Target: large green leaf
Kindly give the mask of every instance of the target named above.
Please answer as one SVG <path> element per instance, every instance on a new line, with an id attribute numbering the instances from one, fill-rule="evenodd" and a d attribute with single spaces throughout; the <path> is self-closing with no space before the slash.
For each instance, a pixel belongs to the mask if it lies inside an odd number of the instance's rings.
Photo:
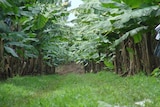
<path id="1" fill-rule="evenodd" d="M 103 6 L 107 8 L 126 8 L 127 6 L 125 4 L 117 2 L 113 0 L 100 0 L 100 1 L 102 5 Z"/>
<path id="2" fill-rule="evenodd" d="M 18 57 L 17 53 L 14 51 L 15 50 L 7 46 L 4 46 L 5 51 L 15 57 Z"/>
<path id="3" fill-rule="evenodd" d="M 122 7 L 123 9 L 123 4 L 125 3 L 126 4 L 130 7 L 133 8 L 137 8 L 146 7 L 150 5 L 153 5 L 155 2 L 155 6 L 157 2 L 158 5 L 158 1 L 154 0 L 137 0 L 139 1 L 131 0 L 99 0 L 101 1 L 103 6 L 108 7 L 113 7 L 111 8 L 116 7 Z"/>
<path id="4" fill-rule="evenodd" d="M 139 34 L 137 34 L 133 36 L 134 42 L 134 43 L 138 43 L 142 40 L 142 36 L 139 32 Z"/>
<path id="5" fill-rule="evenodd" d="M 6 33 L 10 32 L 10 30 L 8 26 L 1 20 L 0 21 L 0 32 L 2 33 Z"/>
<path id="6" fill-rule="evenodd" d="M 36 18 L 34 24 L 33 29 L 36 30 L 43 28 L 46 24 L 48 20 L 48 18 L 41 14 L 39 14 Z"/>
<path id="7" fill-rule="evenodd" d="M 0 5 L 2 5 L 6 7 L 11 7 L 12 5 L 8 2 L 6 1 L 8 0 L 0 0 Z"/>
<path id="8" fill-rule="evenodd" d="M 118 39 L 116 40 L 115 41 L 111 47 L 114 47 L 118 45 L 123 41 L 129 37 L 129 36 L 133 36 L 140 32 L 141 31 L 146 30 L 148 28 L 145 26 L 141 26 L 143 27 L 139 27 L 131 30 L 127 32 Z"/>
<path id="9" fill-rule="evenodd" d="M 132 0 L 121 0 L 124 2 L 128 5 L 132 7 L 133 8 L 137 8 L 147 6 L 149 5 L 147 4 L 151 5 L 152 4 L 154 0 L 136 0 L 138 1 Z"/>
<path id="10" fill-rule="evenodd" d="M 104 62 L 105 66 L 110 69 L 114 69 L 114 67 L 113 62 L 109 59 L 105 59 Z"/>
<path id="11" fill-rule="evenodd" d="M 6 45 L 15 46 L 25 48 L 29 48 L 33 47 L 33 46 L 29 44 L 25 44 L 21 42 L 9 42 L 7 43 L 6 44 Z"/>
<path id="12" fill-rule="evenodd" d="M 25 42 L 23 43 L 30 41 L 34 42 L 38 42 L 40 41 L 36 38 L 25 38 L 25 40 L 24 38 L 22 42 Z"/>

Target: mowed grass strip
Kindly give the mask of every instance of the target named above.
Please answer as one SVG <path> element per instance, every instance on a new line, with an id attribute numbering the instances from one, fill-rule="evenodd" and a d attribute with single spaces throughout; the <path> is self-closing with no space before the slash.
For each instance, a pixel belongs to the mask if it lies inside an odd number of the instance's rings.
<path id="1" fill-rule="evenodd" d="M 107 107 L 107 105 L 111 105 L 115 106 L 115 105 L 131 107 L 141 107 L 137 105 L 134 102 L 143 101 L 148 98 L 151 101 L 145 103 L 145 107 L 160 107 L 160 79 L 152 77 L 145 76 L 141 74 L 130 77 L 121 77 L 113 73 L 104 71 L 96 74 L 88 73 L 90 74 L 76 74 L 58 75 L 36 76 L 15 77 L 8 80 L 4 82 L 0 82 L 0 107 Z"/>

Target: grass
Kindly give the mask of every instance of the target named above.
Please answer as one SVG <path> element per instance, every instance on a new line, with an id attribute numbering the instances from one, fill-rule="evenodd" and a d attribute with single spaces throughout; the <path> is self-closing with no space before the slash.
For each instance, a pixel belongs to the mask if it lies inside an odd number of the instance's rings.
<path id="1" fill-rule="evenodd" d="M 59 75 L 37 76 L 15 77 L 8 80 L 4 82 L 0 82 L 0 107 L 109 107 L 108 104 L 113 105 L 125 106 L 130 107 L 141 107 L 135 104 L 135 102 L 144 100 L 145 99 L 149 99 L 153 102 L 149 103 L 145 103 L 146 107 L 160 107 L 160 79 L 152 77 L 148 77 L 143 75 L 136 75 L 131 77 L 127 77 L 123 78 L 110 72 L 102 72 L 95 74 L 89 73 L 91 74 L 75 74 Z"/>

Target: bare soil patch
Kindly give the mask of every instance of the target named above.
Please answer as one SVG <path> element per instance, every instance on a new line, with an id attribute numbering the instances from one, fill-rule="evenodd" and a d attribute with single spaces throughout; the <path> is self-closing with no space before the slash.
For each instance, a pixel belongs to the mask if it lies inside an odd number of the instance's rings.
<path id="1" fill-rule="evenodd" d="M 73 73 L 77 73 L 80 74 L 84 73 L 84 67 L 80 64 L 72 63 L 68 63 L 70 64 L 61 65 L 56 68 L 56 73 L 61 74 Z"/>

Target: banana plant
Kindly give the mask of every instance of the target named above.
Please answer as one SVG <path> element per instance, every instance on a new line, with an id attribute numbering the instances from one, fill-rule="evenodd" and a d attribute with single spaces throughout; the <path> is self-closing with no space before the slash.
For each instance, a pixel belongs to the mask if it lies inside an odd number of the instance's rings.
<path id="1" fill-rule="evenodd" d="M 14 71 L 16 66 L 17 71 L 16 71 L 18 75 L 23 75 L 29 73 L 35 72 L 37 71 L 38 72 L 44 68 L 44 66 L 49 65 L 53 66 L 57 63 L 55 59 L 53 62 L 53 59 L 57 57 L 58 59 L 59 59 L 66 55 L 63 51 L 62 50 L 63 50 L 61 46 L 65 46 L 64 42 L 60 40 L 66 39 L 65 34 L 69 31 L 64 29 L 68 28 L 64 24 L 66 20 L 68 13 L 66 10 L 66 5 L 65 7 L 61 5 L 63 1 L 59 0 L 54 0 L 47 4 L 46 3 L 44 4 L 45 1 L 40 0 L 36 2 L 35 0 L 28 0 L 12 1 L 2 0 L 4 1 L 0 1 L 0 9 L 2 14 L 0 16 L 0 24 L 1 22 L 0 29 L 1 33 L 0 37 L 1 43 L 1 55 L 1 62 L 3 62 L 1 71 L 6 71 L 10 70 Z M 7 63 L 8 65 L 9 63 L 9 68 L 6 69 L 8 70 L 3 69 L 5 68 L 6 61 L 4 64 L 4 56 L 5 56 Z M 60 56 L 58 58 L 58 53 L 65 54 L 65 55 Z M 31 64 L 35 64 L 35 66 L 29 65 Z M 58 40 L 60 41 L 58 45 Z M 60 50 L 62 51 L 56 51 Z M 57 52 L 57 54 L 53 54 L 56 53 Z M 51 58 L 50 55 L 49 54 L 51 54 Z M 2 50 L 4 49 L 5 51 Z M 40 70 L 39 68 L 40 65 Z"/>
<path id="2" fill-rule="evenodd" d="M 106 52 L 106 57 L 112 57 L 114 66 L 117 73 L 126 73 L 130 75 L 142 70 L 146 71 L 148 74 L 152 69 L 152 63 L 153 58 L 151 58 L 153 46 L 150 44 L 154 38 L 151 36 L 155 26 L 159 21 L 159 8 L 158 1 L 152 1 L 146 0 L 135 2 L 126 0 L 122 0 L 122 2 L 118 0 L 103 0 L 97 1 L 93 0 L 95 1 L 90 1 L 86 2 L 78 8 L 74 10 L 77 14 L 78 18 L 74 21 L 76 26 L 78 30 L 76 31 L 75 35 L 77 35 L 76 41 L 74 46 L 76 51 L 72 51 L 76 53 L 85 52 L 82 54 L 87 55 L 88 60 L 93 55 L 92 52 L 95 53 L 100 50 L 103 50 L 103 52 Z M 95 38 L 102 38 L 104 39 L 99 39 L 95 42 Z M 142 56 L 138 53 L 140 52 L 144 53 Z M 147 55 L 148 59 L 143 56 Z M 82 51 L 86 49 L 88 51 Z M 128 51 L 132 49 L 134 51 Z M 147 65 L 143 65 L 144 62 Z M 82 56 L 80 59 L 85 57 Z M 103 49 L 98 49 L 101 47 Z M 83 41 L 86 40 L 86 43 Z"/>

